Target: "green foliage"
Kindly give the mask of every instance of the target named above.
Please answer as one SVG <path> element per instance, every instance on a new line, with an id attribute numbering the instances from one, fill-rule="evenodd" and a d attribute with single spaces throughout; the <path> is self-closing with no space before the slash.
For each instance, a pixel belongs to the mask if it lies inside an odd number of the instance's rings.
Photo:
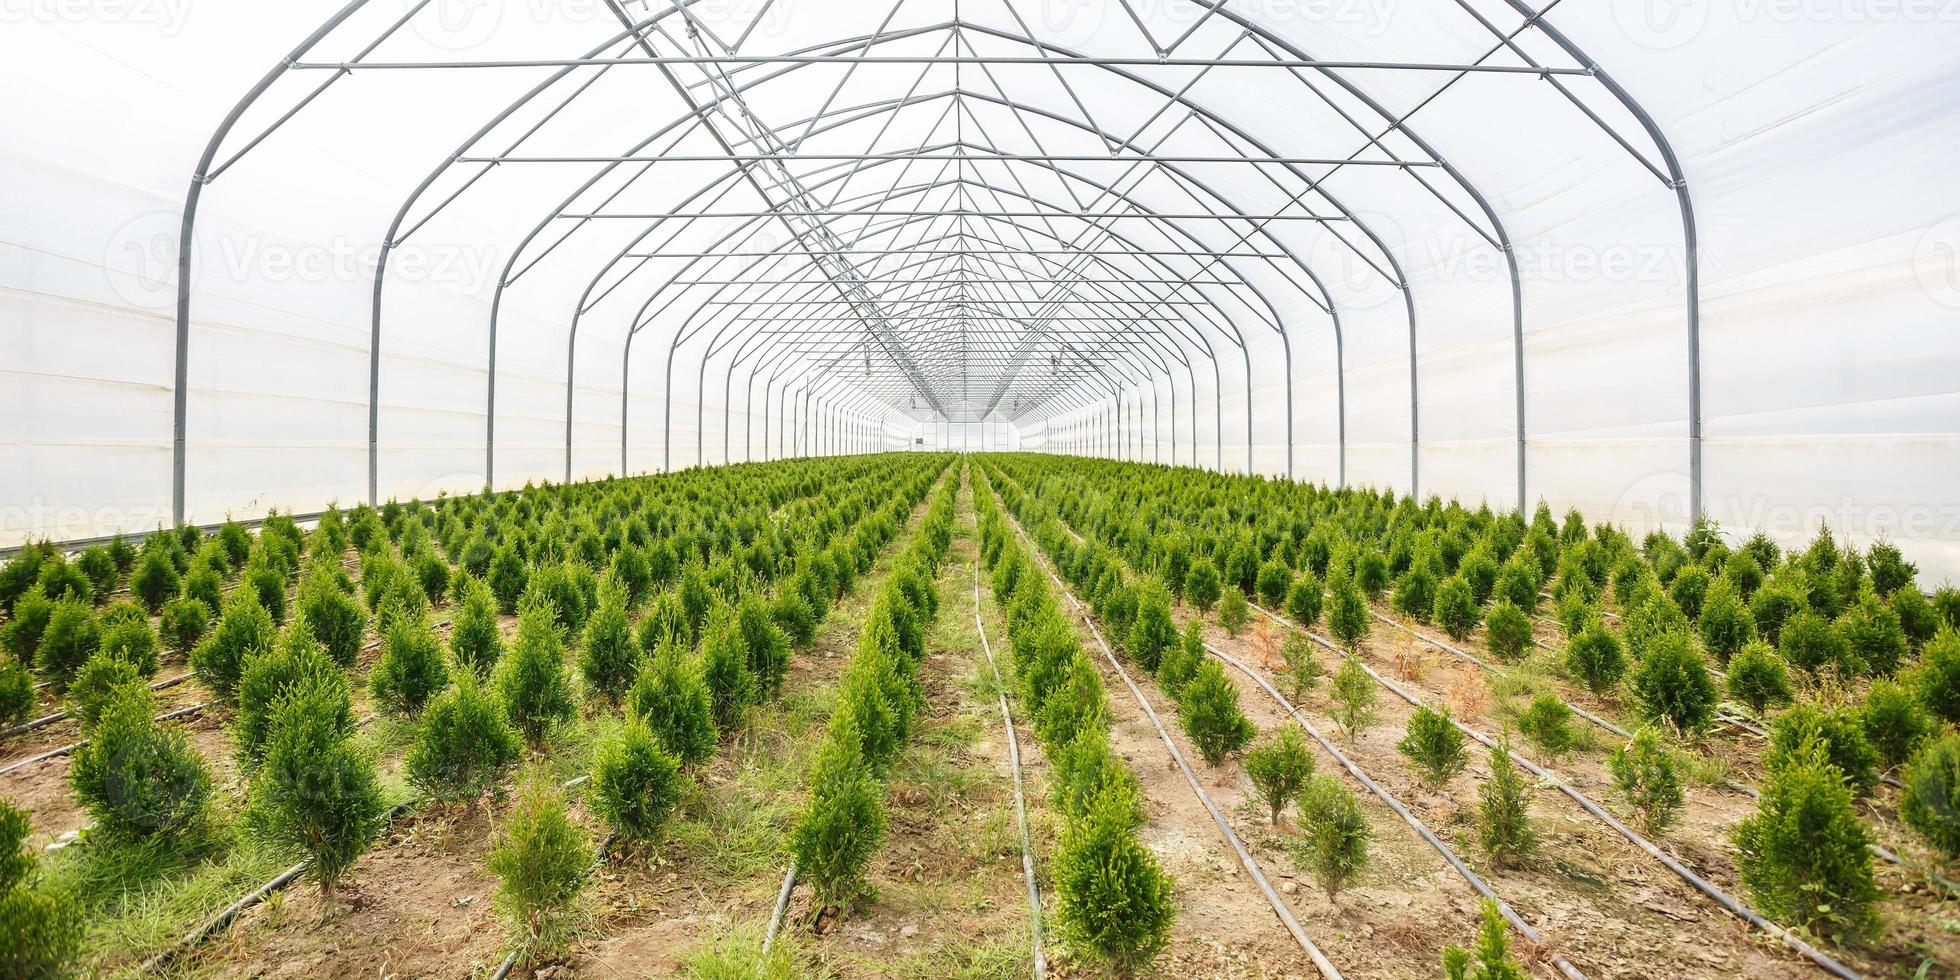
<path id="1" fill-rule="evenodd" d="M 1292 843 L 1296 859 L 1306 866 L 1331 902 L 1337 901 L 1340 890 L 1366 870 L 1369 860 L 1368 848 L 1373 834 L 1355 794 L 1333 775 L 1312 776 L 1299 801 L 1302 835 Z"/>
<path id="2" fill-rule="evenodd" d="M 625 592 L 620 589 L 606 589 L 602 593 L 598 607 L 589 619 L 583 635 L 578 667 L 586 687 L 612 706 L 617 706 L 632 683 L 639 651 L 632 637 L 627 613 Z"/>
<path id="3" fill-rule="evenodd" d="M 1176 912 L 1173 885 L 1152 851 L 1136 839 L 1132 831 L 1133 800 L 1119 792 L 1107 791 L 1094 799 L 1079 818 L 1064 828 L 1052 865 L 1055 925 L 1062 941 L 1078 954 L 1104 963 L 1118 977 L 1129 977 L 1148 964 L 1165 948 Z"/>
<path id="4" fill-rule="evenodd" d="M 57 691 L 65 690 L 74 679 L 77 672 L 99 648 L 101 641 L 101 629 L 92 609 L 86 600 L 71 597 L 57 600 L 42 635 L 35 660 L 37 672 Z"/>
<path id="5" fill-rule="evenodd" d="M 518 600 L 524 592 L 531 572 L 511 543 L 507 543 L 497 549 L 490 563 L 486 576 L 486 583 L 494 595 L 499 611 L 505 614 L 516 613 Z"/>
<path id="6" fill-rule="evenodd" d="M 1049 785 L 1051 803 L 1067 826 L 1082 820 L 1098 799 L 1107 794 L 1120 794 L 1129 801 L 1132 825 L 1140 825 L 1145 818 L 1140 789 L 1136 776 L 1111 749 L 1105 731 L 1099 728 L 1088 728 L 1078 732 L 1073 740 L 1058 747 L 1051 747 L 1052 772 Z"/>
<path id="7" fill-rule="evenodd" d="M 681 800 L 685 784 L 678 759 L 664 747 L 644 722 L 634 717 L 619 733 L 599 746 L 592 776 L 592 807 L 620 837 L 634 841 L 651 841 L 657 838 L 662 824 Z"/>
<path id="8" fill-rule="evenodd" d="M 456 674 L 455 684 L 433 698 L 418 723 L 403 765 L 413 786 L 440 800 L 472 800 L 495 788 L 522 756 L 523 745 L 516 731 L 507 723 L 504 707 L 493 692 L 487 690 L 473 673 L 464 670 Z"/>
<path id="9" fill-rule="evenodd" d="M 847 908 L 865 889 L 864 873 L 883 842 L 887 827 L 881 788 L 847 724 L 845 731 L 834 731 L 818 750 L 809 774 L 809 798 L 789 836 L 788 847 L 800 879 L 811 883 L 819 908 Z"/>
<path id="10" fill-rule="evenodd" d="M 1825 753 L 1825 760 L 1835 768 L 1848 789 L 1859 798 L 1870 796 L 1877 784 L 1879 755 L 1867 737 L 1860 712 L 1850 709 L 1828 709 L 1804 702 L 1780 714 L 1771 725 L 1769 746 L 1764 756 L 1764 767 L 1773 770 L 1796 762 L 1813 747 Z"/>
<path id="11" fill-rule="evenodd" d="M 1038 736 L 1044 745 L 1059 745 L 1071 743 L 1082 731 L 1106 729 L 1108 723 L 1106 694 L 1099 673 L 1085 655 L 1070 656 L 1061 684 L 1044 699 L 1034 719 Z M 1183 658 L 1181 646 L 1173 646 L 1164 663 Z"/>
<path id="12" fill-rule="evenodd" d="M 500 661 L 496 674 L 496 686 L 511 725 L 534 746 L 542 745 L 555 726 L 572 718 L 574 709 L 563 641 L 547 606 L 533 605 L 520 612 L 517 639 L 510 653 Z"/>
<path id="13" fill-rule="evenodd" d="M 1903 632 L 1911 649 L 1917 651 L 1935 636 L 1941 624 L 1939 617 L 1931 602 L 1914 587 L 1907 586 L 1892 592 L 1888 597 L 1889 605 L 1898 618 Z"/>
<path id="14" fill-rule="evenodd" d="M 154 720 L 156 705 L 152 694 L 140 684 L 118 687 L 103 706 L 87 740 L 75 750 L 70 776 L 71 786 L 100 828 L 113 835 L 137 838 L 177 834 L 199 820 L 206 811 L 211 790 L 210 778 L 203 761 L 180 726 Z"/>
<path id="15" fill-rule="evenodd" d="M 1179 642 L 1166 650 L 1160 660 L 1156 673 L 1161 686 L 1174 699 L 1180 698 L 1180 693 L 1205 658 L 1202 620 L 1194 618 L 1188 621 Z"/>
<path id="16" fill-rule="evenodd" d="M 1910 762 L 1902 780 L 1905 787 L 1900 800 L 1900 815 L 1947 859 L 1960 858 L 1960 734 L 1948 733 L 1924 744 Z"/>
<path id="17" fill-rule="evenodd" d="M 1328 628 L 1336 642 L 1349 651 L 1353 652 L 1370 632 L 1370 617 L 1366 601 L 1360 590 L 1348 576 L 1341 576 L 1331 580 L 1326 612 Z"/>
<path id="18" fill-rule="evenodd" d="M 1491 652 L 1499 659 L 1508 663 L 1514 663 L 1522 658 L 1532 636 L 1532 624 L 1529 616 L 1523 609 L 1505 599 L 1499 599 L 1490 609 L 1485 620 L 1487 639 Z"/>
<path id="19" fill-rule="evenodd" d="M 1217 660 L 1207 658 L 1197 668 L 1180 692 L 1179 707 L 1183 730 L 1196 746 L 1208 765 L 1216 767 L 1228 756 L 1242 749 L 1257 733 L 1257 729 L 1241 710 L 1238 701 L 1238 690 Z"/>
<path id="20" fill-rule="evenodd" d="M 1429 621 L 1434 611 L 1437 595 L 1438 585 L 1435 577 L 1425 566 L 1414 566 L 1396 582 L 1391 601 L 1392 606 L 1397 612 L 1421 622 Z"/>
<path id="21" fill-rule="evenodd" d="M 34 675 L 23 664 L 9 656 L 0 655 L 0 727 L 10 727 L 24 720 L 37 704 Z"/>
<path id="22" fill-rule="evenodd" d="M 1907 681 L 1936 718 L 1947 723 L 1960 725 L 1960 633 L 1949 627 L 1941 630 L 1925 647 L 1918 663 L 1908 672 Z"/>
<path id="23" fill-rule="evenodd" d="M 1305 571 L 1293 581 L 1285 598 L 1285 610 L 1288 616 L 1302 628 L 1312 628 L 1320 617 L 1324 603 L 1324 590 L 1321 582 L 1309 571 Z"/>
<path id="24" fill-rule="evenodd" d="M 723 732 L 738 728 L 745 709 L 757 701 L 757 681 L 750 671 L 742 634 L 732 607 L 722 604 L 712 611 L 703 632 L 700 655 L 703 678 L 710 689 L 715 726 Z"/>
<path id="25" fill-rule="evenodd" d="M 324 685 L 294 685 L 275 705 L 261 763 L 250 791 L 247 818 L 252 830 L 272 849 L 311 860 L 306 873 L 318 884 L 324 905 L 332 911 L 337 883 L 382 829 L 385 806 L 373 762 L 350 741 L 343 719 L 344 694 L 337 696 Z"/>
<path id="26" fill-rule="evenodd" d="M 1363 731 L 1374 724 L 1377 717 L 1375 683 L 1356 657 L 1349 653 L 1334 674 L 1330 690 L 1330 713 L 1342 730 L 1345 738 L 1351 743 Z"/>
<path id="27" fill-rule="evenodd" d="M 1411 716 L 1407 725 L 1404 738 L 1397 743 L 1397 748 L 1411 763 L 1428 787 L 1433 790 L 1455 775 L 1463 771 L 1467 764 L 1465 749 L 1466 738 L 1454 724 L 1447 709 L 1440 711 L 1421 705 Z"/>
<path id="28" fill-rule="evenodd" d="M 428 700 L 448 684 L 449 678 L 440 640 L 431 624 L 422 615 L 397 615 L 392 619 L 382 639 L 381 653 L 369 674 L 369 687 L 372 697 L 384 708 L 400 716 L 411 717 L 419 715 Z"/>
<path id="29" fill-rule="evenodd" d="M 114 691 L 126 685 L 141 685 L 142 679 L 135 666 L 119 657 L 98 650 L 83 666 L 66 692 L 74 715 L 80 720 L 85 730 L 94 724 Z"/>
<path id="30" fill-rule="evenodd" d="M 1868 591 L 1836 625 L 1850 651 L 1854 662 L 1875 675 L 1889 676 L 1897 670 L 1907 654 L 1908 646 L 1900 618 L 1887 603 Z"/>
<path id="31" fill-rule="evenodd" d="M 338 704 L 335 715 L 342 734 L 350 736 L 354 729 L 349 688 L 346 677 L 301 624 L 297 623 L 287 629 L 273 647 L 249 655 L 241 673 L 232 736 L 238 755 L 249 767 L 261 759 L 278 705 L 298 687 L 319 687 L 316 695 L 323 705 L 330 701 Z"/>
<path id="32" fill-rule="evenodd" d="M 1708 590 L 1702 603 L 1698 629 L 1704 648 L 1724 664 L 1747 643 L 1755 639 L 1756 633 L 1754 622 L 1732 585 L 1725 580 L 1717 580 Z"/>
<path id="33" fill-rule="evenodd" d="M 1834 938 L 1854 938 L 1875 935 L 1879 923 L 1875 905 L 1881 894 L 1874 883 L 1868 833 L 1856 813 L 1854 795 L 1822 745 L 1813 742 L 1795 747 L 1783 764 L 1771 768 L 1755 813 L 1741 821 L 1733 832 L 1741 881 L 1757 908 L 1773 920 Z"/>
<path id="34" fill-rule="evenodd" d="M 1208 613 L 1221 597 L 1221 582 L 1217 567 L 1208 559 L 1193 560 L 1183 586 L 1184 598 L 1203 613 Z"/>
<path id="35" fill-rule="evenodd" d="M 1608 771 L 1623 801 L 1636 814 L 1645 832 L 1651 835 L 1663 833 L 1677 820 L 1685 805 L 1686 797 L 1675 753 L 1668 748 L 1659 731 L 1651 727 L 1643 727 L 1630 742 L 1615 749 L 1607 760 Z"/>
<path id="36" fill-rule="evenodd" d="M 22 848 L 32 828 L 27 811 L 0 800 L 0 975 L 15 980 L 51 980 L 69 975 L 81 945 L 84 925 L 77 904 L 71 897 L 34 882 L 36 860 L 33 851 Z"/>
<path id="37" fill-rule="evenodd" d="M 76 560 L 75 566 L 89 581 L 91 594 L 99 600 L 104 599 L 114 590 L 120 577 L 119 571 L 107 548 L 100 546 L 93 546 L 83 550 Z"/>
<path id="38" fill-rule="evenodd" d="M 131 605 L 110 606 L 100 617 L 101 631 L 98 652 L 117 658 L 129 664 L 143 677 L 154 676 L 159 666 L 159 646 L 156 634 L 142 614 Z M 118 618 L 113 615 L 118 608 L 133 610 L 135 618 Z"/>
<path id="39" fill-rule="evenodd" d="M 1293 584 L 1293 573 L 1289 567 L 1276 559 L 1266 561 L 1259 569 L 1256 584 L 1257 594 L 1264 605 L 1269 608 L 1279 608 L 1287 599 Z"/>
<path id="40" fill-rule="evenodd" d="M 22 663 L 32 663 L 56 604 L 46 596 L 39 586 L 35 585 L 18 598 L 14 605 L 12 618 L 0 627 L 0 645 Z"/>
<path id="41" fill-rule="evenodd" d="M 1245 772 L 1253 785 L 1255 796 L 1269 809 L 1269 822 L 1276 823 L 1286 806 L 1302 792 L 1315 771 L 1315 762 L 1297 728 L 1287 724 L 1275 735 L 1247 752 L 1244 762 Z"/>
<path id="42" fill-rule="evenodd" d="M 1770 706 L 1790 703 L 1793 693 L 1788 667 L 1782 659 L 1765 641 L 1754 641 L 1743 646 L 1729 661 L 1726 683 L 1730 699 L 1747 706 L 1760 717 Z"/>
<path id="43" fill-rule="evenodd" d="M 641 662 L 628 698 L 628 707 L 632 714 L 645 722 L 662 745 L 685 766 L 698 766 L 713 756 L 717 735 L 713 714 L 713 695 L 701 672 L 700 664 L 677 641 L 669 640 L 655 655 Z"/>
<path id="44" fill-rule="evenodd" d="M 449 639 L 451 652 L 457 664 L 484 678 L 491 677 L 504 652 L 504 641 L 497 619 L 497 599 L 488 586 L 473 578 L 466 578 L 462 581 Z"/>
<path id="45" fill-rule="evenodd" d="M 164 604 L 179 596 L 182 586 L 182 579 L 176 567 L 161 549 L 145 550 L 130 581 L 131 592 L 152 612 L 160 610 Z"/>
<path id="46" fill-rule="evenodd" d="M 1353 584 L 1370 600 L 1379 599 L 1389 586 L 1391 570 L 1388 560 L 1377 549 L 1364 547 L 1354 556 L 1351 574 Z"/>
<path id="47" fill-rule="evenodd" d="M 203 637 L 210 627 L 213 616 L 212 610 L 200 600 L 189 598 L 178 598 L 165 603 L 162 609 L 159 627 L 163 642 L 176 652 L 187 655 Z"/>
<path id="48" fill-rule="evenodd" d="M 1179 642 L 1179 637 L 1172 615 L 1168 593 L 1155 585 L 1144 588 L 1139 592 L 1134 619 L 1129 632 L 1128 651 L 1133 659 L 1146 670 L 1155 672 L 1164 652 Z M 1201 561 L 1199 565 L 1209 564 Z"/>
<path id="49" fill-rule="evenodd" d="M 1226 589 L 1218 607 L 1218 623 L 1230 636 L 1237 637 L 1249 620 L 1250 616 L 1249 604 L 1243 592 L 1234 587 Z"/>
<path id="50" fill-rule="evenodd" d="M 189 658 L 190 665 L 199 682 L 222 698 L 235 695 L 245 660 L 251 655 L 269 649 L 275 640 L 276 627 L 252 590 L 240 589 L 229 599 L 217 624 L 192 651 Z"/>
<path id="51" fill-rule="evenodd" d="M 772 699 L 780 695 L 790 662 L 789 642 L 770 616 L 766 604 L 757 596 L 750 594 L 743 597 L 737 606 L 737 617 L 747 655 L 750 670 L 756 679 L 759 699 Z"/>
<path id="52" fill-rule="evenodd" d="M 1530 975 L 1526 968 L 1510 955 L 1506 927 L 1495 900 L 1485 898 L 1480 903 L 1480 923 L 1477 944 L 1473 950 L 1452 946 L 1445 947 L 1442 955 L 1445 977 L 1449 980 L 1525 980 Z"/>
<path id="53" fill-rule="evenodd" d="M 1665 722 L 1677 732 L 1690 736 L 1705 731 L 1713 722 L 1718 693 L 1701 655 L 1683 634 L 1669 633 L 1656 638 L 1629 676 L 1629 683 L 1642 712 L 1649 719 Z"/>
<path id="54" fill-rule="evenodd" d="M 1924 706 L 1906 687 L 1893 681 L 1882 679 L 1874 682 L 1868 691 L 1861 713 L 1867 738 L 1877 752 L 1881 765 L 1888 769 L 1901 765 L 1909 759 L 1919 744 L 1934 733 L 1934 725 Z"/>
<path id="55" fill-rule="evenodd" d="M 1320 661 L 1314 644 L 1306 635 L 1290 632 L 1281 646 L 1281 655 L 1284 666 L 1282 681 L 1292 698 L 1299 699 L 1316 687 L 1326 671 Z"/>
<path id="56" fill-rule="evenodd" d="M 1470 582 L 1459 574 L 1444 579 L 1437 588 L 1433 605 L 1433 618 L 1452 639 L 1461 642 L 1470 637 L 1481 619 L 1481 611 L 1476 602 Z"/>
<path id="57" fill-rule="evenodd" d="M 1478 821 L 1477 831 L 1479 844 L 1489 859 L 1498 867 L 1514 867 L 1537 850 L 1539 838 L 1528 811 L 1536 794 L 1523 769 L 1511 759 L 1509 733 L 1500 734 L 1489 754 L 1490 776 L 1479 786 Z"/>
<path id="58" fill-rule="evenodd" d="M 1790 665 L 1814 674 L 1828 668 L 1848 677 L 1862 672 L 1862 664 L 1856 659 L 1849 643 L 1835 625 L 1817 613 L 1806 609 L 1794 613 L 1784 624 L 1778 639 L 1779 653 Z"/>
<path id="59" fill-rule="evenodd" d="M 342 587 L 334 569 L 321 565 L 306 577 L 299 590 L 297 603 L 302 620 L 334 662 L 344 669 L 352 667 L 360 654 L 367 625 L 367 616 L 359 601 Z"/>
<path id="60" fill-rule="evenodd" d="M 531 778 L 524 783 L 488 858 L 488 869 L 499 878 L 496 899 L 499 908 L 518 929 L 521 963 L 561 949 L 568 937 L 574 910 L 595 862 L 593 842 L 573 820 L 561 793 L 544 778 Z"/>
<path id="61" fill-rule="evenodd" d="M 1541 693 L 1534 698 L 1525 711 L 1518 716 L 1517 725 L 1519 732 L 1546 754 L 1556 758 L 1569 750 L 1575 742 L 1575 736 L 1571 728 L 1572 710 L 1563 700 L 1551 693 Z"/>

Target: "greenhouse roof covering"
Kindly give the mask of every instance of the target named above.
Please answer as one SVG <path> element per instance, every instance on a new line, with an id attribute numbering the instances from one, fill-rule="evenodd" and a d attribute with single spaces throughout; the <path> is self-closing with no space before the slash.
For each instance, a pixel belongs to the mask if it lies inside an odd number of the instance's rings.
<path id="1" fill-rule="evenodd" d="M 1857 538 L 1891 537 L 1935 576 L 1960 571 L 1960 347 L 1953 330 L 1960 305 L 1960 13 L 1948 5 L 1637 0 L 692 0 L 354 0 L 350 3 L 134 0 L 116 5 L 26 4 L 0 30 L 9 191 L 0 228 L 11 434 L 3 544 L 292 509 L 797 454 L 934 445 L 1092 452 L 1519 506 L 1579 507 L 1592 519 L 1677 528 L 1696 514 L 1798 540 L 1825 518 Z"/>

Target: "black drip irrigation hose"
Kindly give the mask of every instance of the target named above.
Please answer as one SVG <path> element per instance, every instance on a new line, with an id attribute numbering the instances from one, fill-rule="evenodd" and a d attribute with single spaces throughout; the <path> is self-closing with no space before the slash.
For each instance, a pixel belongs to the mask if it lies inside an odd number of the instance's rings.
<path id="1" fill-rule="evenodd" d="M 1035 558 L 1089 629 L 1108 662 L 1122 680 L 1159 735 L 1196 796 L 1212 817 L 1226 843 L 1233 849 L 1239 862 L 1258 886 L 1272 909 L 1307 954 L 1325 980 L 1341 980 L 1341 973 L 1306 933 L 1285 902 L 1267 879 L 1195 774 L 1142 691 L 1115 656 L 1090 616 L 1082 610 L 1082 605 L 1048 565 L 1044 557 L 1036 551 Z M 1008 518 L 1025 544 L 1033 548 L 1017 518 L 1009 513 Z"/>
<path id="2" fill-rule="evenodd" d="M 293 883 L 312 865 L 311 858 L 298 863 L 236 901 L 183 937 L 179 943 L 160 952 L 144 964 L 140 972 L 148 974 L 157 970 L 233 925 L 242 914 Z M 414 797 L 396 804 L 387 811 L 382 820 L 384 827 L 391 825 L 421 802 L 422 797 Z M 584 783 L 589 777 L 583 775 L 561 784 L 561 789 L 569 789 Z M 511 964 L 507 962 L 497 976 L 506 976 Z M 612 839 L 609 835 L 601 846 L 602 852 Z M 375 717 L 371 715 L 362 719 L 363 723 Z"/>
<path id="3" fill-rule="evenodd" d="M 1832 975 L 1845 980 L 1863 980 L 1862 976 L 1783 928 L 1765 918 L 1745 904 L 1689 869 L 1613 816 L 1568 783 L 1515 751 L 1510 751 L 1509 757 L 1542 781 L 1563 793 L 1597 819 L 1666 867 L 1708 898 L 1747 923 L 1770 934 Z M 1423 706 L 1422 702 L 1356 658 L 1356 663 L 1381 685 L 1412 706 Z M 1346 652 L 1331 641 L 1272 613 L 1266 612 L 1274 620 L 1301 632 L 1318 645 L 1342 655 Z M 1453 727 L 1493 750 L 1496 744 L 1485 735 L 1452 718 Z"/>
<path id="4" fill-rule="evenodd" d="M 5 738 L 33 731 L 61 721 L 70 717 L 70 711 L 63 709 L 12 727 L 0 732 L 0 738 Z M 186 673 L 149 684 L 150 691 L 163 690 L 182 683 L 193 675 Z"/>
<path id="5" fill-rule="evenodd" d="M 793 856 L 789 863 L 766 931 L 761 954 L 766 959 L 775 939 L 781 928 L 796 880 L 796 866 Z"/>
<path id="6" fill-rule="evenodd" d="M 1480 895 L 1493 901 L 1502 915 L 1526 940 L 1544 951 L 1553 967 L 1570 980 L 1586 980 L 1586 975 L 1560 953 L 1550 950 L 1540 934 L 1527 923 L 1444 843 L 1395 797 L 1376 782 L 1301 715 L 1300 710 L 1283 697 L 1266 679 L 1235 658 L 1206 642 L 1205 650 L 1248 676 L 1283 708 L 1289 715 L 1357 780 L 1373 793 L 1435 849 L 1454 870 Z M 1462 654 L 1468 659 L 1486 667 L 1477 658 Z M 1273 615 L 1255 605 L 1263 614 Z"/>
<path id="7" fill-rule="evenodd" d="M 1266 679 L 1238 659 L 1207 643 L 1205 650 L 1243 673 L 1280 705 L 1294 721 L 1310 735 L 1351 775 L 1385 804 L 1413 829 L 1480 895 L 1493 901 L 1504 918 L 1528 941 L 1545 952 L 1550 963 L 1569 980 L 1585 980 L 1585 974 L 1562 955 L 1550 949 L 1537 931 L 1526 922 L 1415 815 L 1394 796 L 1370 777 L 1329 739 L 1313 725 Z"/>
<path id="8" fill-rule="evenodd" d="M 991 671 L 995 679 L 998 702 L 1005 730 L 1013 781 L 1015 805 L 1022 850 L 1024 876 L 1031 913 L 1030 922 L 1034 980 L 1042 980 L 1047 972 L 1042 929 L 1042 905 L 1034 866 L 1033 851 L 1023 787 L 1023 774 L 1016 732 L 1004 682 L 985 632 L 981 608 L 980 568 L 977 562 L 974 567 L 974 609 L 976 630 Z"/>
<path id="9" fill-rule="evenodd" d="M 71 754 L 87 744 L 88 739 L 83 739 L 23 759 L 0 769 L 0 776 L 5 776 L 47 760 Z M 202 702 L 157 715 L 153 720 L 159 722 L 195 714 L 210 706 L 213 702 Z"/>
<path id="10" fill-rule="evenodd" d="M 184 936 L 177 944 L 163 950 L 144 963 L 139 973 L 150 974 L 160 970 L 215 935 L 228 929 L 242 914 L 293 883 L 313 864 L 310 858 L 299 862 L 231 904 Z M 419 800 L 411 799 L 397 804 L 388 811 L 384 818 L 384 824 L 391 824 L 415 804 Z"/>

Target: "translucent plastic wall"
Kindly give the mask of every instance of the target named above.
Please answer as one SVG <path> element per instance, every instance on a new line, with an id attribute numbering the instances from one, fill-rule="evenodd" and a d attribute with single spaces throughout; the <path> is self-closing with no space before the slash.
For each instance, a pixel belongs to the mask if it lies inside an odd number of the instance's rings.
<path id="1" fill-rule="evenodd" d="M 358 4 L 164 0 L 100 9 L 31 3 L 0 22 L 0 169 L 0 390 L 7 405 L 0 544 L 149 528 L 170 519 L 179 462 L 186 520 L 228 516 L 805 453 L 965 446 L 1087 452 L 1565 510 L 1633 526 L 1683 528 L 1695 497 L 1714 520 L 1799 541 L 1823 519 L 1857 543 L 1893 539 L 1934 584 L 1960 572 L 1960 182 L 1960 23 L 1939 5 L 1586 3 L 1536 11 L 1508 0 L 1366 0 L 1345 4 L 990 0 L 641 4 L 371 0 Z M 804 235 L 779 219 L 782 196 L 733 165 L 744 112 L 795 136 L 796 172 L 838 230 L 882 284 L 913 287 L 948 253 L 979 297 L 1047 276 L 1101 291 L 967 335 L 896 310 L 896 335 L 958 411 L 935 414 L 896 367 L 824 340 L 861 307 L 792 305 L 824 284 Z M 194 174 L 199 174 L 186 324 L 183 448 L 176 451 L 179 238 Z M 690 50 L 824 54 L 800 64 L 625 63 Z M 690 124 L 719 91 L 709 70 L 733 71 L 743 99 L 721 131 Z"/>

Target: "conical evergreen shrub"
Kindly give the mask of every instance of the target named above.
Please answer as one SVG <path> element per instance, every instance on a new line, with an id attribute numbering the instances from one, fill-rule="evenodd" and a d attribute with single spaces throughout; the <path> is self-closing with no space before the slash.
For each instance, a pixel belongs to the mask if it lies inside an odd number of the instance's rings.
<path id="1" fill-rule="evenodd" d="M 506 718 L 506 711 L 494 692 L 486 690 L 472 672 L 458 671 L 454 684 L 433 699 L 421 716 L 403 765 L 412 784 L 432 797 L 450 801 L 472 799 L 496 788 L 522 755 L 523 743 Z"/>

